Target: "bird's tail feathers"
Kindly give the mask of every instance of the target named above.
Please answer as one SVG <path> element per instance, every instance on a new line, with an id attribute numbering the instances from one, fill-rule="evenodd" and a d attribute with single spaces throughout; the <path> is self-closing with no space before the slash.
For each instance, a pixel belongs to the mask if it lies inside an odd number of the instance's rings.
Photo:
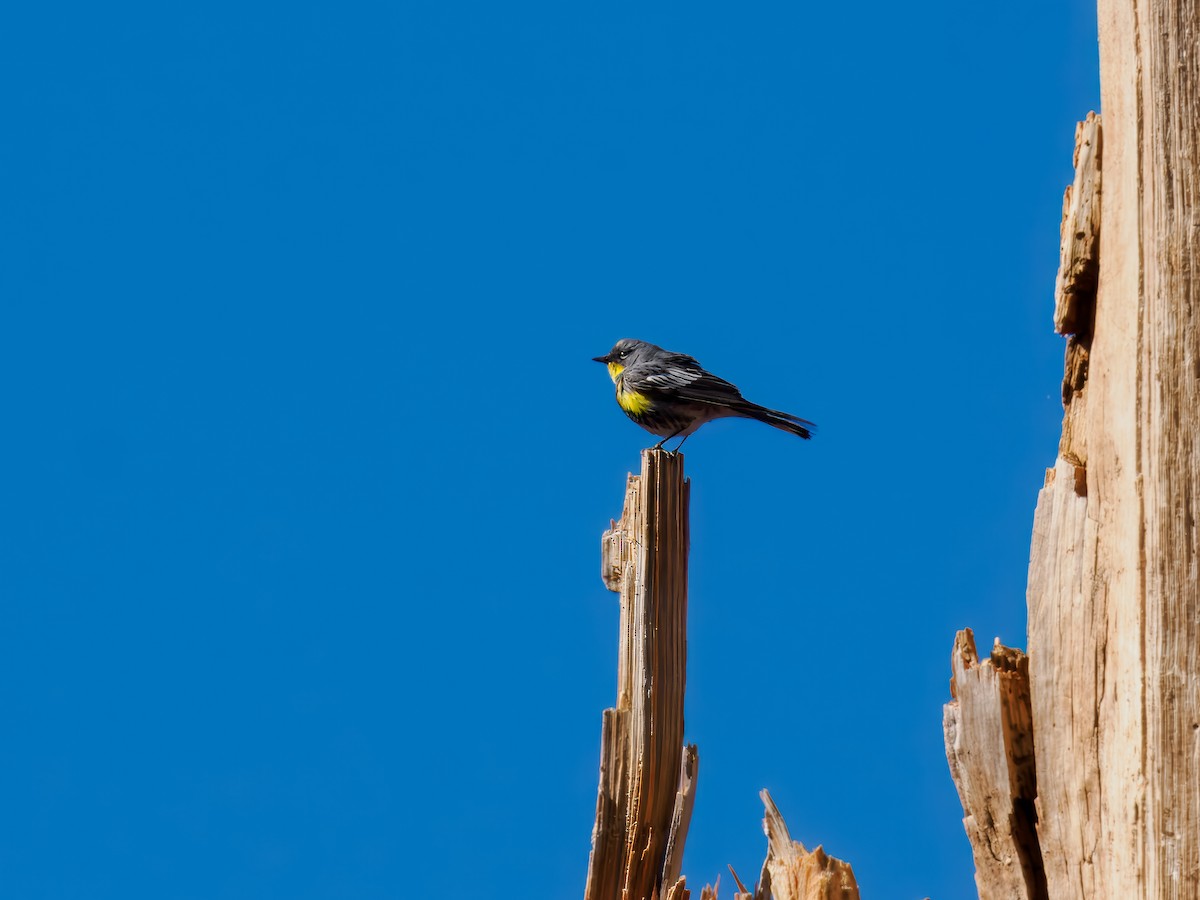
<path id="1" fill-rule="evenodd" d="M 812 422 L 787 413 L 770 409 L 747 401 L 735 407 L 740 414 L 796 435 L 804 439 L 810 439 L 817 426 Z"/>

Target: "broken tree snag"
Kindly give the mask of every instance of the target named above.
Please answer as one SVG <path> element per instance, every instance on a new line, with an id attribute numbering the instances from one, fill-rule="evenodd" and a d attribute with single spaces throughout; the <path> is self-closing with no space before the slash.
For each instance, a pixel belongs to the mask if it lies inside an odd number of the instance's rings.
<path id="1" fill-rule="evenodd" d="M 1091 250 L 1077 250 L 1095 217 L 1075 195 L 1080 173 L 1069 197 L 1061 291 L 1056 300 L 1056 328 L 1071 333 L 1064 390 L 1069 400 L 1058 458 L 1037 498 L 1027 592 L 1030 695 L 1036 737 L 1037 827 L 1048 896 L 1057 900 L 1113 900 L 1200 897 L 1200 568 L 1197 536 L 1200 517 L 1200 93 L 1200 6 L 1192 0 L 1098 0 L 1103 152 L 1102 228 Z M 1096 268 L 1093 309 L 1076 306 L 1086 296 L 1092 253 Z M 1100 132 L 1097 126 L 1093 155 L 1099 167 Z M 1079 169 L 1084 169 L 1086 140 L 1080 140 Z"/>
<path id="2" fill-rule="evenodd" d="M 859 891 L 850 865 L 844 861 L 828 856 L 820 846 L 810 852 L 801 843 L 792 840 L 783 818 L 768 792 L 765 788 L 759 793 L 765 808 L 763 827 L 768 840 L 768 849 L 759 882 L 754 892 L 745 896 L 756 900 L 859 900 Z"/>
<path id="3" fill-rule="evenodd" d="M 686 651 L 688 524 L 688 482 L 684 479 L 682 455 L 647 449 L 642 455 L 641 475 L 629 475 L 622 517 L 602 538 L 602 576 L 607 587 L 620 594 L 617 706 L 603 713 L 599 791 L 585 894 L 586 900 L 685 900 L 689 896 L 679 872 L 694 798 L 698 759 L 695 745 L 683 746 Z"/>
<path id="4" fill-rule="evenodd" d="M 1029 680 L 1028 659 L 1021 651 L 1005 647 L 997 641 L 988 660 L 980 662 L 971 630 L 958 631 L 952 656 L 951 702 L 944 706 L 944 733 L 948 763 L 965 813 L 963 822 L 973 851 L 979 900 L 1047 900 L 1044 874 L 1036 830 L 1035 800 L 1037 793 Z"/>
<path id="5" fill-rule="evenodd" d="M 1094 324 L 1087 358 L 1083 408 L 1072 398 L 1057 466 L 1038 497 L 1028 587 L 1031 698 L 1036 735 L 1038 830 L 1049 895 L 1057 900 L 1200 897 L 1200 567 L 1197 563 L 1200 493 L 1200 188 L 1200 7 L 1192 0 L 1098 0 L 1103 153 L 1103 182 Z M 1086 462 L 1086 491 L 1077 490 L 1076 457 Z"/>

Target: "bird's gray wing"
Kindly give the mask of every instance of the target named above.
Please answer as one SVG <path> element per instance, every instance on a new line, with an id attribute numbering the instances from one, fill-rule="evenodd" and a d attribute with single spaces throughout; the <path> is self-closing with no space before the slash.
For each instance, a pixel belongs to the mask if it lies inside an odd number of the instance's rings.
<path id="1" fill-rule="evenodd" d="M 626 386 L 634 390 L 659 394 L 683 400 L 704 403 L 726 404 L 743 400 L 741 393 L 736 386 L 704 370 L 692 357 L 681 354 L 673 354 L 649 364 L 641 363 L 627 368 L 623 374 Z"/>

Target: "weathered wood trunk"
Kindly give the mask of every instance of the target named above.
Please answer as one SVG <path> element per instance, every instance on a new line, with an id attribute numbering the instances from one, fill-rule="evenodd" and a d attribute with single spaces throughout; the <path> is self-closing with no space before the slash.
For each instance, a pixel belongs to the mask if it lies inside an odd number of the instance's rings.
<path id="1" fill-rule="evenodd" d="M 683 747 L 686 666 L 687 568 L 689 534 L 688 485 L 683 473 L 683 457 L 662 451 L 643 450 L 641 476 L 629 476 L 622 518 L 602 538 L 602 575 L 607 586 L 620 595 L 617 706 L 603 713 L 600 778 L 595 824 L 585 900 L 641 900 L 686 896 L 680 870 L 695 788 L 698 760 L 695 746 Z"/>
<path id="2" fill-rule="evenodd" d="M 686 668 L 687 578 L 689 484 L 683 476 L 683 456 L 659 450 L 645 450 L 640 476 L 629 475 L 622 516 L 602 538 L 602 576 L 606 585 L 620 596 L 617 706 L 603 712 L 599 791 L 584 900 L 686 900 L 690 895 L 681 871 L 685 840 L 695 800 L 698 754 L 695 745 L 683 745 Z M 764 789 L 768 854 L 757 888 L 734 895 L 745 900 L 858 900 L 857 888 L 850 865 L 826 855 L 820 847 L 811 852 L 790 839 L 780 813 Z M 703 900 L 716 900 L 717 888 L 706 885 L 700 895 Z"/>
<path id="3" fill-rule="evenodd" d="M 1103 129 L 1083 127 L 1076 184 L 1066 206 L 1056 326 L 1069 336 L 1064 396 L 1068 404 L 1059 456 L 1038 498 L 1029 572 L 1029 668 L 1037 786 L 1038 839 L 1050 898 L 1194 898 L 1200 896 L 1200 474 L 1200 43 L 1200 5 L 1194 0 L 1099 0 Z M 963 796 L 969 817 L 983 798 Z"/>
<path id="4" fill-rule="evenodd" d="M 970 629 L 958 632 L 952 657 L 951 689 L 954 700 L 944 708 L 944 724 L 947 758 L 966 813 L 964 824 L 974 852 L 977 887 L 981 900 L 1047 900 L 1034 806 L 1037 792 L 1027 657 L 1023 653 L 996 644 L 989 659 L 980 661 Z"/>

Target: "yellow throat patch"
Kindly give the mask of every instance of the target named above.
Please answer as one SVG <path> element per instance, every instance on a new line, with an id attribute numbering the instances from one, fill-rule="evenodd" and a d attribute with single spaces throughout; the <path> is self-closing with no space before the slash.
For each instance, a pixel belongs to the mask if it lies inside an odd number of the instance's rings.
<path id="1" fill-rule="evenodd" d="M 619 405 L 625 412 L 633 416 L 641 416 L 651 408 L 652 403 L 649 397 L 641 393 L 626 389 L 623 385 L 621 375 L 625 367 L 619 363 L 610 361 L 606 364 L 612 381 L 617 385 L 616 398 Z"/>
<path id="2" fill-rule="evenodd" d="M 652 403 L 649 397 L 639 392 L 626 390 L 622 387 L 618 387 L 616 394 L 617 401 L 621 408 L 631 415 L 640 416 L 648 411 L 651 407 Z"/>

